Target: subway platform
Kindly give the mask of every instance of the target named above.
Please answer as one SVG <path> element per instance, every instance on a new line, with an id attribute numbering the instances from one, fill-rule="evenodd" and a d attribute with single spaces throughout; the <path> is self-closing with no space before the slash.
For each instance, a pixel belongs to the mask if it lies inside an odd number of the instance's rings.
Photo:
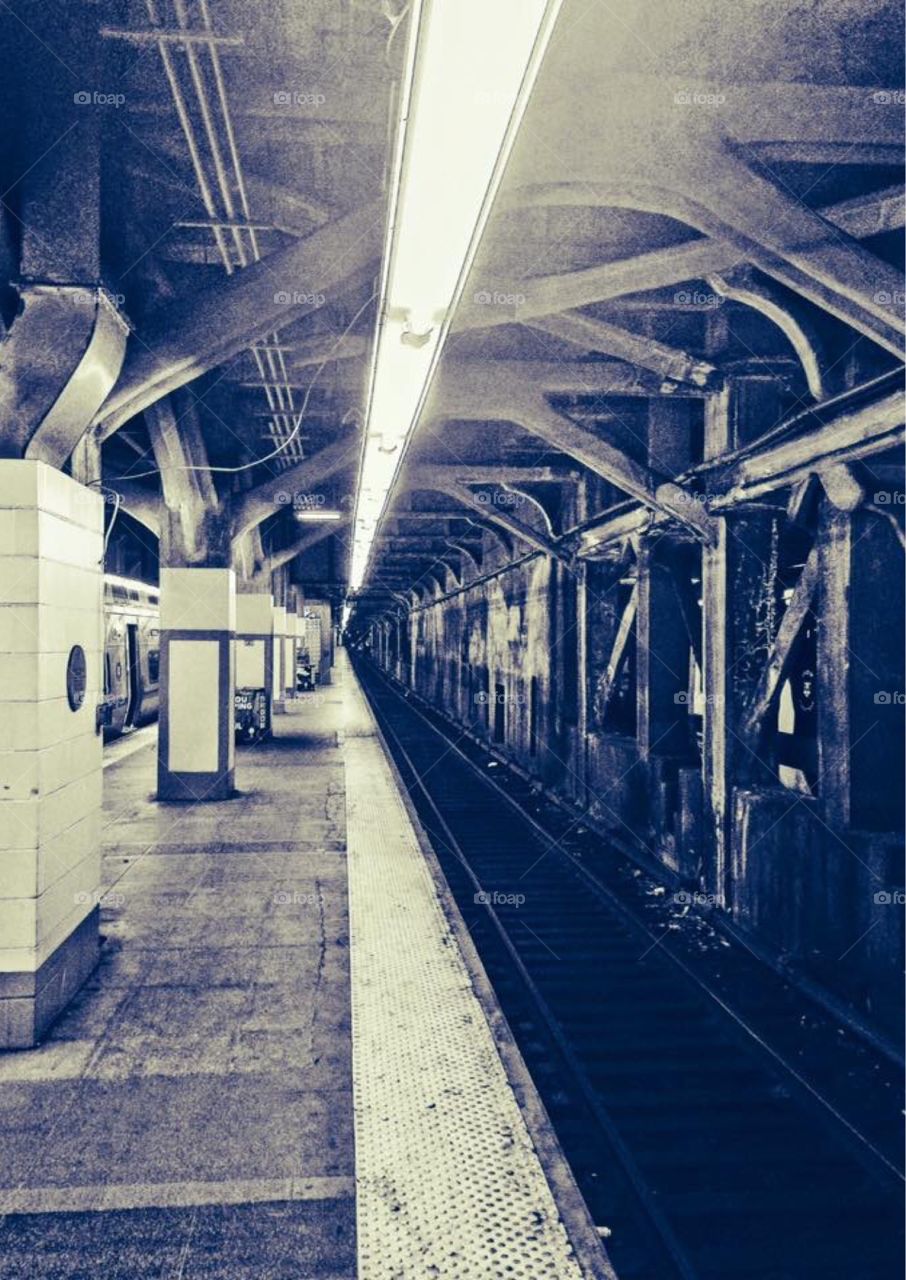
<path id="1" fill-rule="evenodd" d="M 270 741 L 239 752 L 235 799 L 201 805 L 156 802 L 154 741 L 119 755 L 105 772 L 103 944 L 98 970 L 38 1048 L 0 1057 L 2 1156 L 0 1270 L 7 1280 L 190 1277 L 254 1280 L 563 1277 L 613 1275 L 437 866 L 404 798 L 352 669 L 341 653 L 333 684 L 291 703 Z"/>

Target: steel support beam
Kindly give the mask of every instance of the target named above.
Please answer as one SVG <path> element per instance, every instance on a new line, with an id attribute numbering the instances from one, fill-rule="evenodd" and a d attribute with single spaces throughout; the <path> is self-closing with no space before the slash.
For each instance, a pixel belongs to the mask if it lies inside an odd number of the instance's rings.
<path id="1" fill-rule="evenodd" d="M 743 459 L 732 456 L 725 462 L 718 458 L 706 462 L 684 477 L 687 482 L 698 478 L 706 488 L 700 499 L 712 516 L 744 505 L 778 490 L 800 483 L 810 476 L 852 460 L 871 456 L 903 444 L 906 409 L 901 392 L 883 397 L 879 402 L 849 411 L 845 409 L 825 423 L 798 436 L 751 450 Z M 644 507 L 626 504 L 610 511 L 581 532 L 579 555 L 593 556 L 648 526 L 653 521 L 661 524 L 666 517 L 646 511 Z"/>
<path id="2" fill-rule="evenodd" d="M 311 493 L 318 485 L 339 472 L 354 465 L 358 455 L 358 440 L 341 437 L 298 464 L 269 479 L 248 492 L 235 496 L 232 503 L 232 536 L 236 538 L 281 508 L 292 505 L 295 495 Z"/>
<path id="3" fill-rule="evenodd" d="M 449 481 L 431 481 L 430 487 L 454 499 L 469 511 L 481 516 L 484 520 L 500 526 L 506 533 L 528 545 L 534 549 L 555 558 L 564 558 L 564 554 L 551 539 L 519 520 L 506 510 L 498 507 L 491 508 L 488 504 L 481 503 L 478 497 L 464 485 Z"/>
<path id="4" fill-rule="evenodd" d="M 742 256 L 733 244 L 703 237 L 594 267 L 517 281 L 521 299 L 517 313 L 520 322 L 634 294 L 675 286 L 736 268 Z M 820 218 L 854 238 L 865 238 L 884 231 L 901 229 L 905 218 L 902 188 L 888 188 L 817 209 Z M 455 317 L 454 332 L 490 327 L 513 322 L 507 310 L 462 302 Z M 489 291 L 513 292 L 513 281 L 489 281 L 482 286 Z M 550 189 L 552 203 L 562 203 L 562 190 Z M 588 187 L 581 188 L 588 200 Z"/>
<path id="5" fill-rule="evenodd" d="M 380 251 L 382 220 L 381 206 L 375 202 L 313 232 L 310 236 L 206 288 L 167 305 L 151 317 L 141 333 L 130 339 L 122 376 L 96 417 L 104 439 L 149 404 L 234 356 L 255 341 L 318 309 L 320 295 L 336 296 L 343 289 L 372 278 Z M 304 292 L 297 292 L 298 282 L 304 281 Z"/>
<path id="6" fill-rule="evenodd" d="M 436 391 L 432 393 L 428 413 L 435 417 L 485 420 L 499 418 L 514 421 L 558 450 L 564 452 L 624 492 L 689 528 L 699 538 L 708 539 L 714 536 L 713 527 L 701 504 L 689 501 L 681 488 L 667 476 L 659 476 L 596 434 L 551 407 L 538 383 L 532 384 L 528 370 L 524 373 L 514 367 L 518 362 L 491 362 L 483 369 L 478 369 L 467 379 L 457 377 L 458 369 L 442 370 Z"/>
<path id="7" fill-rule="evenodd" d="M 577 311 L 567 311 L 560 314 L 538 317 L 530 322 L 530 328 L 570 343 L 586 352 L 598 352 L 616 357 L 638 367 L 652 371 L 663 378 L 703 388 L 714 380 L 717 370 L 710 363 L 687 352 Z"/>
<path id="8" fill-rule="evenodd" d="M 233 558 L 228 523 L 212 479 L 197 412 L 191 400 L 167 397 L 148 406 L 145 417 L 155 459 L 160 472 L 163 504 L 161 527 L 161 564 L 171 568 L 205 564 L 226 567 Z"/>
<path id="9" fill-rule="evenodd" d="M 350 522 L 350 517 L 346 516 L 343 520 L 326 522 L 322 525 L 310 528 L 303 534 L 295 539 L 290 545 L 272 553 L 263 560 L 255 577 L 266 577 L 334 534 L 341 532 Z"/>

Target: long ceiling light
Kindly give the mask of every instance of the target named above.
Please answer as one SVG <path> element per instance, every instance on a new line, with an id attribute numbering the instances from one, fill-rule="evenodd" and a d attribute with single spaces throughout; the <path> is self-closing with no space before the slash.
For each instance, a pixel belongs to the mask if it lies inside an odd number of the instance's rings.
<path id="1" fill-rule="evenodd" d="M 370 374 L 368 404 L 357 491 L 349 590 L 356 592 L 364 582 L 372 543 L 409 438 L 421 411 L 450 324 L 562 0 L 412 0 L 408 40 L 381 287 L 377 338 Z"/>

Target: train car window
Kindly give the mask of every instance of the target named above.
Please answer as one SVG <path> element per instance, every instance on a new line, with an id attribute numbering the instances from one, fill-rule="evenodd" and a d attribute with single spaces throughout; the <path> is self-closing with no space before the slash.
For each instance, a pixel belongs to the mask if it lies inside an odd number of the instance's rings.
<path id="1" fill-rule="evenodd" d="M 104 693 L 109 695 L 112 691 L 112 679 L 111 660 L 109 652 L 106 652 L 104 662 Z"/>
<path id="2" fill-rule="evenodd" d="M 159 650 L 155 649 L 149 649 L 148 654 L 148 672 L 150 681 L 156 683 L 159 681 Z"/>

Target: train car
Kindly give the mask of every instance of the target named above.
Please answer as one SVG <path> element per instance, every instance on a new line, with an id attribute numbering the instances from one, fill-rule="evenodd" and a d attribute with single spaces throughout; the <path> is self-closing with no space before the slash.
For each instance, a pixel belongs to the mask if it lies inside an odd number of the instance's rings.
<path id="1" fill-rule="evenodd" d="M 159 622 L 159 589 L 145 583 L 105 574 L 104 585 L 105 640 L 104 649 L 105 739 L 116 737 L 157 717 L 159 706 L 159 675 L 160 653 Z"/>

